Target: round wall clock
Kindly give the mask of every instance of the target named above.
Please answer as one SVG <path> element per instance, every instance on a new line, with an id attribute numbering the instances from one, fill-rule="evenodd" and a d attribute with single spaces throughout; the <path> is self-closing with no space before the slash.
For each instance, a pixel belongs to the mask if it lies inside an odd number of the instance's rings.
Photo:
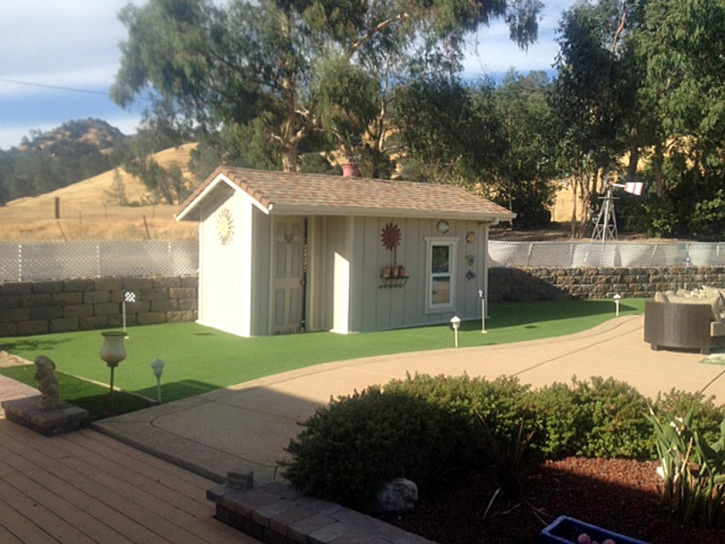
<path id="1" fill-rule="evenodd" d="M 222 245 L 227 245 L 232 242 L 234 234 L 234 220 L 232 212 L 227 208 L 223 208 L 219 213 L 216 220 L 216 229 L 218 238 Z"/>
<path id="2" fill-rule="evenodd" d="M 444 234 L 448 233 L 450 228 L 449 222 L 445 220 L 441 220 L 437 222 L 436 228 L 439 233 Z"/>

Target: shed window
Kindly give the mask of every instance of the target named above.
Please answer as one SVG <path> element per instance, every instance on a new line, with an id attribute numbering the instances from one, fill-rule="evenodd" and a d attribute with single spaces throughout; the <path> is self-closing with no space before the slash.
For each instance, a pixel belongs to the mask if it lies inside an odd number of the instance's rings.
<path id="1" fill-rule="evenodd" d="M 453 309 L 455 297 L 455 271 L 457 238 L 426 238 L 427 246 L 427 293 L 426 308 L 427 312 L 447 311 Z"/>

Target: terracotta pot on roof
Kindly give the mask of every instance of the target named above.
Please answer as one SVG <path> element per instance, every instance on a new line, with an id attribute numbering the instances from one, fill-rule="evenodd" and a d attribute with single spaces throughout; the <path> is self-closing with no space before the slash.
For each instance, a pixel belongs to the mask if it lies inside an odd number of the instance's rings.
<path id="1" fill-rule="evenodd" d="M 343 177 L 349 177 L 360 178 L 359 166 L 355 163 L 347 163 L 342 165 L 343 173 Z"/>

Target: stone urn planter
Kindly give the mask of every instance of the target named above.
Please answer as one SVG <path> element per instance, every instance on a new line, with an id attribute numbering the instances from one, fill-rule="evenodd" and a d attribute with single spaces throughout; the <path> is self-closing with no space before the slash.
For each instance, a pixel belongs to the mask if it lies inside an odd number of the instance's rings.
<path id="1" fill-rule="evenodd" d="M 586 534 L 592 542 L 595 541 L 601 544 L 609 540 L 615 544 L 648 544 L 648 543 L 598 527 L 568 516 L 561 516 L 544 529 L 540 534 L 537 540 L 537 544 L 575 544 L 587 540 L 581 536 Z"/>

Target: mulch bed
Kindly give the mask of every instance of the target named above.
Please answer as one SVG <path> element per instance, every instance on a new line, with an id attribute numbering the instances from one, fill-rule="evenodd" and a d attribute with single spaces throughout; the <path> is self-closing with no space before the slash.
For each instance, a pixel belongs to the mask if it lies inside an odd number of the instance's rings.
<path id="1" fill-rule="evenodd" d="M 523 481 L 523 497 L 496 497 L 488 513 L 484 515 L 497 487 L 490 475 L 466 471 L 450 471 L 439 480 L 436 488 L 423 490 L 415 512 L 402 519 L 403 528 L 442 544 L 507 543 L 534 543 L 541 530 L 561 515 L 566 515 L 615 532 L 652 543 L 680 543 L 717 544 L 725 542 L 725 529 L 715 530 L 682 526 L 660 506 L 658 491 L 659 479 L 656 473 L 657 462 L 614 459 L 586 459 L 573 457 L 528 468 Z"/>

